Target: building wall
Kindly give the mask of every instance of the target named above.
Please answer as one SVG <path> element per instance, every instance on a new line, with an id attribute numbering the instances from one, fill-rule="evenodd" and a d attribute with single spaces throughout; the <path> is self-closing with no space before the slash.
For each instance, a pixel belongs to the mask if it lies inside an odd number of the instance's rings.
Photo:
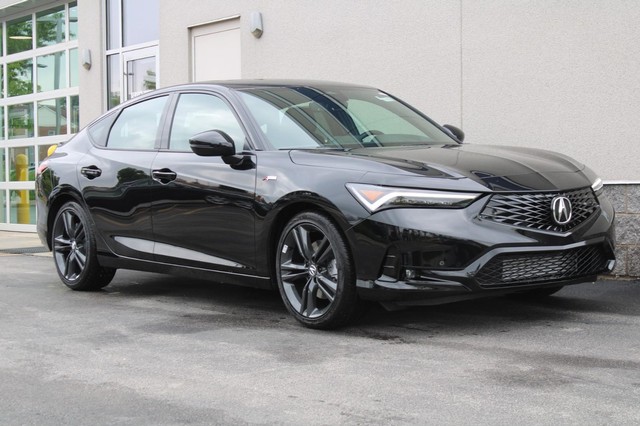
<path id="1" fill-rule="evenodd" d="M 640 171 L 633 160 L 640 157 L 640 145 L 632 142 L 640 130 L 637 117 L 640 106 L 640 80 L 637 76 L 640 53 L 640 2 L 623 0 L 611 2 L 554 0 L 536 1 L 491 0 L 487 1 L 463 1 L 462 25 L 463 93 L 463 124 L 471 142 L 526 145 L 561 151 L 588 164 L 607 181 L 618 180 L 640 181 Z"/>
<path id="2" fill-rule="evenodd" d="M 629 0 L 604 3 L 572 0 L 547 0 L 543 3 L 530 0 L 443 1 L 417 0 L 319 1 L 307 0 L 209 0 L 160 0 L 159 87 L 191 81 L 190 27 L 239 14 L 242 28 L 241 57 L 243 78 L 308 78 L 362 83 L 382 87 L 428 113 L 434 120 L 463 127 L 469 143 L 486 143 L 536 147 L 563 152 L 589 165 L 604 179 L 618 215 L 619 263 L 615 273 L 640 275 L 640 211 L 636 195 L 640 194 L 640 171 L 635 164 L 640 155 L 640 145 L 633 142 L 640 129 L 636 115 L 640 108 L 640 80 L 637 76 L 637 65 L 640 61 L 640 2 Z M 94 67 L 89 71 L 81 70 L 80 80 L 82 125 L 104 112 L 104 22 L 102 1 L 80 0 L 80 47 L 92 50 Z M 255 11 L 262 12 L 265 33 L 257 40 L 249 31 L 251 13 Z"/>
<path id="3" fill-rule="evenodd" d="M 380 86 L 429 112 L 434 119 L 460 125 L 460 6 L 458 2 L 392 0 L 347 2 L 339 0 L 308 1 L 266 1 L 246 0 L 202 2 L 198 0 L 182 0 L 178 9 L 172 0 L 161 0 L 160 27 L 160 67 L 162 71 L 161 85 L 165 86 L 190 81 L 190 56 L 188 27 L 201 23 L 240 14 L 242 27 L 242 78 L 305 78 L 354 82 Z M 255 39 L 249 31 L 251 11 L 259 11 L 263 14 L 264 34 L 260 39 Z"/>
<path id="4" fill-rule="evenodd" d="M 247 78 L 313 78 L 364 83 L 382 87 L 422 109 L 439 122 L 463 126 L 470 143 L 489 143 L 533 146 L 560 151 L 587 163 L 607 181 L 640 181 L 640 171 L 632 159 L 640 157 L 640 144 L 626 143 L 623 150 L 618 142 L 634 140 L 640 129 L 635 114 L 640 108 L 640 79 L 636 77 L 640 55 L 640 3 L 636 1 L 607 2 L 606 10 L 600 2 L 549 0 L 544 2 L 501 0 L 476 1 L 372 0 L 359 2 L 296 0 L 181 1 L 178 8 L 172 0 L 161 0 L 160 61 L 163 86 L 190 81 L 189 26 L 238 14 L 242 23 L 242 77 Z M 264 22 L 264 34 L 259 40 L 248 31 L 251 11 L 261 11 Z"/>
<path id="5" fill-rule="evenodd" d="M 88 0 L 78 0 L 78 14 L 79 36 L 78 45 L 82 62 L 83 53 L 87 50 L 91 52 L 91 60 L 92 64 L 90 70 L 80 67 L 79 80 L 81 97 L 80 108 L 80 114 L 81 128 L 86 125 L 105 111 L 106 99 L 106 86 L 104 82 L 105 75 L 104 40 L 105 29 L 104 6 L 102 1 Z"/>

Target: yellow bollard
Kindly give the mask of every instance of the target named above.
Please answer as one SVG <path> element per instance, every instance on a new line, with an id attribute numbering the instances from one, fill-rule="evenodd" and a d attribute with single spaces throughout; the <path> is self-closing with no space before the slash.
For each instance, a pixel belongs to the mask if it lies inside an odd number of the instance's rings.
<path id="1" fill-rule="evenodd" d="M 30 209 L 29 190 L 19 190 L 18 194 L 20 198 L 17 208 L 18 223 L 23 224 L 30 224 Z M 28 181 L 28 157 L 24 154 L 17 154 L 15 158 L 16 176 L 18 181 Z"/>
<path id="2" fill-rule="evenodd" d="M 47 156 L 51 156 L 55 151 L 57 148 L 57 144 L 54 144 L 49 147 L 47 151 Z"/>

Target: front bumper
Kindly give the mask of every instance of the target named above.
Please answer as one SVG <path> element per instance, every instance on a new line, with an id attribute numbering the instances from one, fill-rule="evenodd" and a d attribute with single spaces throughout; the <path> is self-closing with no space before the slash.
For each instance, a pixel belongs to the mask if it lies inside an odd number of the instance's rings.
<path id="1" fill-rule="evenodd" d="M 355 243 L 354 255 L 358 277 L 357 284 L 361 297 L 370 300 L 397 302 L 403 304 L 433 304 L 464 299 L 503 294 L 535 288 L 559 286 L 594 281 L 598 274 L 611 271 L 615 265 L 613 209 L 606 198 L 601 198 L 598 210 L 585 221 L 566 233 L 550 232 L 498 223 L 481 218 L 480 213 L 486 202 L 486 198 L 464 209 L 453 210 L 435 209 L 391 209 L 377 213 L 352 228 L 350 237 Z"/>

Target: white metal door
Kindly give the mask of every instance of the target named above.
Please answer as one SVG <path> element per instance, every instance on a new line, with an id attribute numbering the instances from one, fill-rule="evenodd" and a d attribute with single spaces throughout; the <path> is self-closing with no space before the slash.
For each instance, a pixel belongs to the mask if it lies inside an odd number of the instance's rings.
<path id="1" fill-rule="evenodd" d="M 192 81 L 218 80 L 237 79 L 241 78 L 241 43 L 240 18 L 235 18 L 202 25 L 191 28 L 192 64 Z"/>

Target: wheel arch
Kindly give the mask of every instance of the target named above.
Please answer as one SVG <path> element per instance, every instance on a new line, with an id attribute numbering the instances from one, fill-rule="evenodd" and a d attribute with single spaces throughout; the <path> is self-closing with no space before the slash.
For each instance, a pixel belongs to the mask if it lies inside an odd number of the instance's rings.
<path id="1" fill-rule="evenodd" d="M 275 259 L 278 241 L 283 230 L 288 222 L 296 215 L 303 212 L 315 212 L 324 215 L 332 221 L 347 243 L 348 248 L 351 253 L 353 259 L 354 246 L 347 232 L 351 225 L 336 206 L 328 200 L 321 197 L 309 197 L 309 193 L 304 196 L 291 198 L 286 202 L 276 207 L 272 211 L 272 217 L 267 220 L 266 227 L 268 231 L 266 238 L 262 242 L 262 248 L 266 248 L 268 268 L 267 270 L 272 279 L 272 286 L 276 289 L 275 274 Z"/>

